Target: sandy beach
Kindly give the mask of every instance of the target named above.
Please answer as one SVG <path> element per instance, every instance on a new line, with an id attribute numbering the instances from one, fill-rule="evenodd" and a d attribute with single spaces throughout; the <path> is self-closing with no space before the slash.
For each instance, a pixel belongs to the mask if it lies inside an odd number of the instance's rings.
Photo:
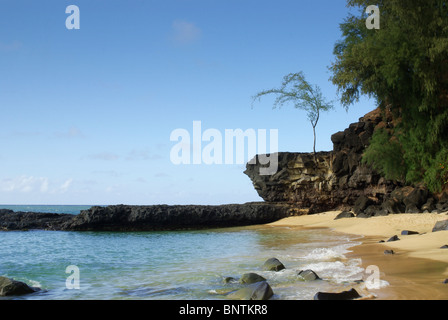
<path id="1" fill-rule="evenodd" d="M 448 220 L 448 214 L 401 214 L 368 218 L 347 218 L 334 220 L 340 211 L 333 211 L 320 214 L 292 217 L 286 218 L 271 224 L 271 226 L 284 226 L 310 228 L 329 228 L 337 232 L 360 235 L 362 244 L 351 248 L 351 254 L 361 258 L 364 269 L 373 265 L 379 268 L 381 280 L 387 281 L 389 285 L 376 290 L 368 290 L 376 299 L 383 300 L 448 300 L 448 284 L 443 283 L 448 277 L 448 249 L 441 249 L 443 245 L 448 245 L 448 231 L 431 232 L 437 221 Z M 415 231 L 419 233 L 415 235 L 400 235 L 403 230 Z M 382 240 L 386 241 L 396 234 L 400 240 L 392 242 L 379 242 Z M 393 250 L 395 254 L 385 255 L 384 250 Z"/>

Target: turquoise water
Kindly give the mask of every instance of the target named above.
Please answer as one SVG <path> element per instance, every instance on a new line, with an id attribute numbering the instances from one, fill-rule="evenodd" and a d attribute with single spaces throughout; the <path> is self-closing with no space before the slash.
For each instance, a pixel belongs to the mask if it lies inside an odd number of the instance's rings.
<path id="1" fill-rule="evenodd" d="M 316 291 L 337 290 L 346 286 L 347 282 L 362 279 L 364 271 L 360 260 L 347 258 L 348 249 L 355 245 L 359 239 L 327 230 L 302 230 L 294 228 L 263 226 L 197 231 L 169 232 L 134 232 L 130 233 L 108 232 L 72 232 L 48 231 L 1 232 L 0 274 L 42 288 L 41 292 L 21 297 L 19 299 L 99 299 L 103 300 L 120 299 L 141 299 L 186 300 L 227 299 L 223 293 L 237 290 L 240 286 L 236 281 L 226 285 L 222 280 L 226 277 L 238 278 L 244 273 L 255 272 L 265 277 L 274 290 L 274 299 L 312 299 Z M 286 270 L 279 272 L 261 271 L 262 263 L 272 257 L 276 257 L 285 264 Z M 66 272 L 66 268 L 73 265 L 79 268 L 79 289 L 67 289 L 66 280 L 71 274 Z M 324 281 L 304 282 L 299 280 L 296 273 L 303 269 L 313 269 Z"/>

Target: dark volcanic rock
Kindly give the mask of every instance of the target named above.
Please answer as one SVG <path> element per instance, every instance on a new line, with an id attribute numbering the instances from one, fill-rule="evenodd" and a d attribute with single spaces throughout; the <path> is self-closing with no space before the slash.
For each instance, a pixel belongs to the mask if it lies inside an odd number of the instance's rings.
<path id="1" fill-rule="evenodd" d="M 351 290 L 338 293 L 319 292 L 314 296 L 314 300 L 351 300 L 356 299 L 361 297 L 358 292 L 354 289 L 352 288 Z"/>
<path id="2" fill-rule="evenodd" d="M 33 293 L 40 290 L 39 288 L 33 288 L 22 282 L 11 279 L 1 276 L 0 277 L 0 296 L 12 296 L 28 294 Z"/>
<path id="3" fill-rule="evenodd" d="M 344 211 L 342 212 L 336 216 L 334 220 L 336 220 L 346 218 L 351 218 L 355 217 L 355 214 L 351 212 L 347 211 Z"/>
<path id="4" fill-rule="evenodd" d="M 245 273 L 247 274 L 243 274 L 240 280 L 241 283 L 246 284 L 251 284 L 259 282 L 265 281 L 267 280 L 263 277 L 255 273 Z"/>
<path id="5" fill-rule="evenodd" d="M 403 230 L 401 233 L 401 235 L 415 235 L 419 234 L 419 232 L 406 230 Z"/>
<path id="6" fill-rule="evenodd" d="M 394 235 L 394 236 L 388 239 L 387 242 L 399 241 L 400 240 L 397 235 Z"/>
<path id="7" fill-rule="evenodd" d="M 63 224 L 71 220 L 74 216 L 70 214 L 37 213 L 31 212 L 15 212 L 10 210 L 0 209 L 0 230 L 6 231 L 21 230 L 30 230 L 34 229 L 47 230 L 60 230 Z"/>
<path id="8" fill-rule="evenodd" d="M 443 220 L 445 221 L 441 221 L 437 222 L 432 230 L 432 232 L 443 231 L 448 230 L 448 220 Z"/>
<path id="9" fill-rule="evenodd" d="M 331 137 L 333 144 L 333 151 L 327 152 L 318 152 L 315 157 L 313 153 L 279 153 L 270 155 L 278 157 L 278 172 L 272 175 L 260 175 L 260 169 L 264 166 L 258 162 L 258 156 L 247 164 L 245 173 L 251 180 L 260 197 L 269 202 L 281 202 L 294 203 L 297 207 L 309 210 L 308 214 L 317 213 L 332 210 L 349 210 L 353 208 L 356 201 L 355 214 L 359 213 L 371 205 L 380 205 L 385 197 L 396 188 L 396 184 L 383 178 L 371 168 L 362 163 L 362 155 L 375 129 L 381 123 L 381 113 L 378 109 L 361 118 L 359 122 L 350 125 L 346 130 L 336 133 Z"/>
<path id="10" fill-rule="evenodd" d="M 276 258 L 272 258 L 270 259 L 269 259 L 263 264 L 262 269 L 268 271 L 279 271 L 285 269 L 285 266 Z"/>
<path id="11" fill-rule="evenodd" d="M 259 282 L 252 284 L 248 285 L 248 286 L 236 291 L 229 294 L 228 297 L 234 300 L 269 300 L 274 294 L 272 289 L 266 281 L 261 281 L 263 282 Z"/>
<path id="12" fill-rule="evenodd" d="M 303 270 L 298 273 L 298 276 L 305 281 L 309 281 L 320 280 L 320 277 L 312 270 Z"/>
<path id="13" fill-rule="evenodd" d="M 237 204 L 215 206 L 182 205 L 170 206 L 166 205 L 138 206 L 119 205 L 104 207 L 93 207 L 88 210 L 83 211 L 71 220 L 64 224 L 63 229 L 77 231 L 141 231 L 164 230 L 180 230 L 242 226 L 268 223 L 281 219 L 290 215 L 290 206 L 283 204 L 253 203 Z"/>

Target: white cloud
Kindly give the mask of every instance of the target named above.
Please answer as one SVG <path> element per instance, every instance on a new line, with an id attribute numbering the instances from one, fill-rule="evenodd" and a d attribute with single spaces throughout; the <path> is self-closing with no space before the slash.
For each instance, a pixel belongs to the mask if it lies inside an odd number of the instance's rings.
<path id="1" fill-rule="evenodd" d="M 193 43 L 197 41 L 201 36 L 202 32 L 200 28 L 199 28 L 193 23 L 181 20 L 175 20 L 172 25 L 173 37 L 174 42 L 178 44 L 184 45 Z"/>
<path id="2" fill-rule="evenodd" d="M 68 191 L 73 182 L 73 179 L 68 179 L 59 186 L 55 182 L 51 182 L 49 178 L 45 177 L 38 177 L 22 175 L 18 177 L 12 178 L 6 178 L 0 181 L 0 191 L 4 192 L 13 193 L 19 192 L 20 193 L 39 193 L 43 194 L 60 193 L 64 193 Z"/>
<path id="3" fill-rule="evenodd" d="M 7 192 L 17 192 L 28 193 L 33 191 L 38 190 L 42 192 L 47 192 L 48 188 L 48 178 L 28 176 L 23 175 L 19 177 L 3 179 L 0 187 L 2 191 Z"/>
<path id="4" fill-rule="evenodd" d="M 59 187 L 58 191 L 59 193 L 63 193 L 67 192 L 71 185 L 73 181 L 73 179 L 69 179 L 67 180 Z"/>

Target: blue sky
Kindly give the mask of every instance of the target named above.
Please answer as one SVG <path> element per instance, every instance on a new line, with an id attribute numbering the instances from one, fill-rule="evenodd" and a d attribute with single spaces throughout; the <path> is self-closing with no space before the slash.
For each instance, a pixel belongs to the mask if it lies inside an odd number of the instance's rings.
<path id="1" fill-rule="evenodd" d="M 304 112 L 287 106 L 280 110 L 272 109 L 273 99 L 265 98 L 251 108 L 251 99 L 258 91 L 279 86 L 284 75 L 303 70 L 309 82 L 320 86 L 325 96 L 330 100 L 337 99 L 336 87 L 331 84 L 328 68 L 334 59 L 332 52 L 335 42 L 340 39 L 339 25 L 348 14 L 344 0 L 318 1 L 283 0 L 277 1 L 251 0 L 88 0 L 44 0 L 38 1 L 0 0 L 0 204 L 210 204 L 241 203 L 261 200 L 244 172 L 244 165 L 174 165 L 170 160 L 170 150 L 176 143 L 169 140 L 171 132 L 180 127 L 192 132 L 193 121 L 201 121 L 203 130 L 214 128 L 222 132 L 226 129 L 279 129 L 279 151 L 312 152 L 312 130 Z M 334 110 L 323 115 L 318 125 L 317 150 L 332 150 L 331 136 L 376 107 L 374 102 L 365 99 L 347 112 L 336 102 Z M 68 30 L 64 24 L 68 16 L 64 11 L 71 4 L 80 8 L 80 30 Z"/>

